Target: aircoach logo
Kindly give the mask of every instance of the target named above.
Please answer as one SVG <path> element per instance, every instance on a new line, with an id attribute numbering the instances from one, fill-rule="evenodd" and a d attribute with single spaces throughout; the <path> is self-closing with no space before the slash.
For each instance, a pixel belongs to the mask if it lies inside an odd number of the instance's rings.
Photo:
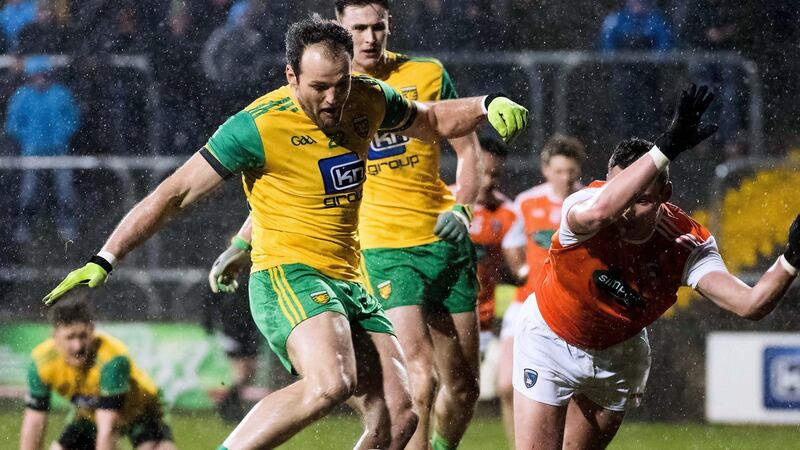
<path id="1" fill-rule="evenodd" d="M 301 146 L 305 145 L 314 144 L 317 142 L 312 137 L 307 135 L 302 135 L 304 136 L 292 136 L 291 138 L 291 142 L 293 146 Z"/>
<path id="2" fill-rule="evenodd" d="M 398 155 L 404 153 L 406 150 L 406 144 L 410 142 L 410 138 L 404 136 L 391 133 L 385 133 L 376 136 L 371 143 L 368 156 L 368 160 L 373 160 L 385 158 Z"/>
<path id="3" fill-rule="evenodd" d="M 350 190 L 362 184 L 365 179 L 365 165 L 363 160 L 359 159 L 355 153 L 348 153 L 341 155 L 325 159 L 319 161 L 319 166 L 325 189 L 325 194 L 335 194 Z"/>

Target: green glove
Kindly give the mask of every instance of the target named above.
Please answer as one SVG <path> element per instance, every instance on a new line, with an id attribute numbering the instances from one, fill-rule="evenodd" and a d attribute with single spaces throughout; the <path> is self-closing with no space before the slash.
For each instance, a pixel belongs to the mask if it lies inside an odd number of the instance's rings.
<path id="1" fill-rule="evenodd" d="M 234 293 L 238 287 L 238 282 L 236 279 L 241 270 L 250 264 L 250 253 L 251 247 L 249 243 L 237 235 L 232 238 L 231 242 L 231 246 L 218 256 L 213 264 L 208 277 L 209 282 L 212 292 L 217 293 Z"/>
<path id="2" fill-rule="evenodd" d="M 466 205 L 456 204 L 451 209 L 440 214 L 434 228 L 434 232 L 440 239 L 451 242 L 459 242 L 463 239 L 469 237 L 469 230 L 472 218 L 472 208 Z"/>
<path id="3" fill-rule="evenodd" d="M 48 306 L 52 305 L 62 296 L 74 288 L 79 285 L 87 285 L 92 288 L 102 285 L 106 280 L 109 272 L 96 262 L 89 262 L 83 267 L 69 273 L 65 279 L 54 289 L 43 298 L 43 302 Z"/>
<path id="4" fill-rule="evenodd" d="M 484 101 L 484 105 L 487 111 L 488 120 L 492 126 L 506 143 L 510 143 L 526 128 L 528 119 L 528 110 L 501 94 L 493 94 L 486 97 Z"/>

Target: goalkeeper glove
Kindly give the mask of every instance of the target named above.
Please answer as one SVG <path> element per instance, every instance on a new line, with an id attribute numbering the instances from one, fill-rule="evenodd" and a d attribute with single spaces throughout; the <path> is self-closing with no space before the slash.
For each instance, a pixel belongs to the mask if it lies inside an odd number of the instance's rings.
<path id="1" fill-rule="evenodd" d="M 791 275 L 796 275 L 800 266 L 800 215 L 798 215 L 793 222 L 790 227 L 786 249 L 782 257 L 783 260 L 791 266 L 789 267 L 784 266 Z"/>
<path id="2" fill-rule="evenodd" d="M 528 110 L 501 94 L 491 94 L 484 98 L 484 109 L 486 110 L 488 119 L 493 128 L 497 131 L 505 143 L 510 143 L 526 128 L 528 119 Z"/>
<path id="3" fill-rule="evenodd" d="M 54 289 L 43 298 L 43 302 L 48 306 L 52 305 L 62 296 L 74 288 L 79 285 L 86 285 L 92 288 L 102 285 L 106 280 L 112 269 L 112 265 L 105 259 L 95 254 L 85 266 L 69 273 L 65 279 Z"/>
<path id="4" fill-rule="evenodd" d="M 213 264 L 208 276 L 209 284 L 213 293 L 234 293 L 238 287 L 238 283 L 236 279 L 240 271 L 250 263 L 250 253 L 251 247 L 249 243 L 237 235 L 231 239 L 231 245 L 222 253 L 217 258 Z"/>
<path id="5" fill-rule="evenodd" d="M 702 116 L 714 99 L 714 94 L 709 91 L 707 86 L 702 86 L 698 89 L 692 82 L 688 90 L 683 90 L 676 110 L 672 120 L 666 131 L 656 139 L 655 144 L 671 162 L 681 153 L 692 148 L 713 134 L 718 129 L 716 124 L 700 126 L 700 121 Z"/>
<path id="6" fill-rule="evenodd" d="M 469 236 L 469 229 L 472 219 L 472 207 L 467 205 L 455 204 L 451 209 L 440 214 L 434 229 L 434 233 L 442 240 L 453 242 L 459 242 L 463 239 Z"/>

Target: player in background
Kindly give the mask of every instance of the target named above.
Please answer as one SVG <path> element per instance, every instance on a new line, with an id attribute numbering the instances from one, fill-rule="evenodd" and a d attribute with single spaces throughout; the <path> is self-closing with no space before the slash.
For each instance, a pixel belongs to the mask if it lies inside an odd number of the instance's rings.
<path id="1" fill-rule="evenodd" d="M 706 87 L 691 87 L 682 93 L 673 121 L 655 143 L 633 138 L 620 142 L 609 159 L 607 181 L 597 181 L 567 198 L 563 204 L 561 224 L 532 294 L 522 307 L 515 339 L 513 376 L 516 449 L 604 448 L 611 442 L 628 409 L 641 403 L 650 367 L 650 349 L 645 328 L 674 304 L 679 286 L 687 284 L 722 308 L 749 319 L 758 320 L 773 310 L 795 279 L 800 262 L 800 215 L 792 224 L 785 253 L 767 270 L 752 288 L 727 271 L 710 231 L 669 201 L 673 189 L 667 165 L 712 134 L 717 126 L 700 126 L 701 117 L 713 99 Z"/>
<path id="2" fill-rule="evenodd" d="M 480 348 L 482 354 L 493 337 L 492 331 L 495 314 L 495 288 L 501 281 L 513 279 L 505 263 L 501 243 L 505 235 L 511 227 L 515 217 L 511 200 L 502 193 L 499 189 L 505 170 L 504 166 L 508 153 L 507 147 L 497 140 L 488 138 L 480 138 L 481 147 L 480 160 L 482 173 L 474 210 L 473 220 L 470 229 L 470 236 L 476 248 L 477 260 L 477 272 L 480 288 L 478 299 L 478 304 L 480 331 Z"/>
<path id="3" fill-rule="evenodd" d="M 362 252 L 362 269 L 366 286 L 381 302 L 396 330 L 407 361 L 414 402 L 419 414 L 419 425 L 410 443 L 409 448 L 427 448 L 429 439 L 435 450 L 457 447 L 471 419 L 479 393 L 479 333 L 476 307 L 478 290 L 474 249 L 469 237 L 472 208 L 479 187 L 478 154 L 480 144 L 475 133 L 448 140 L 458 156 L 455 198 L 439 175 L 440 146 L 438 142 L 426 142 L 390 132 L 377 134 L 370 146 L 359 227 Z M 409 99 L 425 102 L 456 98 L 457 94 L 449 74 L 438 60 L 427 58 L 418 58 L 387 51 L 387 41 L 391 32 L 388 0 L 336 0 L 335 9 L 337 20 L 352 33 L 354 42 L 353 70 L 382 80 Z"/>
<path id="4" fill-rule="evenodd" d="M 502 246 L 508 265 L 522 286 L 518 288 L 515 302 L 511 304 L 504 314 L 501 331 L 501 347 L 497 371 L 497 392 L 501 402 L 501 409 L 508 442 L 514 442 L 513 427 L 513 392 L 511 378 L 515 325 L 521 305 L 533 291 L 533 284 L 547 257 L 552 237 L 560 223 L 562 203 L 567 197 L 582 187 L 579 181 L 582 172 L 581 167 L 585 159 L 585 145 L 577 138 L 555 133 L 545 143 L 540 154 L 540 166 L 545 182 L 521 193 L 515 198 L 514 207 L 516 218 L 514 224 L 503 240 Z"/>
<path id="5" fill-rule="evenodd" d="M 170 428 L 164 421 L 158 388 L 148 375 L 137 367 L 124 344 L 112 336 L 95 330 L 94 314 L 89 303 L 73 295 L 53 307 L 48 313 L 53 329 L 51 337 L 33 349 L 31 365 L 28 370 L 28 391 L 20 441 L 20 450 L 40 450 L 48 422 L 52 391 L 71 402 L 73 408 L 70 421 L 59 437 L 49 448 L 55 450 L 116 449 L 121 436 L 126 434 L 135 450 L 168 450 L 175 449 Z"/>
<path id="6" fill-rule="evenodd" d="M 235 174 L 242 174 L 245 192 L 252 209 L 252 270 L 249 284 L 251 311 L 257 325 L 287 369 L 302 376 L 298 381 L 265 397 L 248 414 L 218 449 L 233 450 L 275 447 L 352 397 L 364 419 L 365 431 L 356 448 L 403 448 L 416 428 L 417 417 L 412 404 L 404 358 L 391 325 L 379 304 L 360 283 L 357 223 L 369 143 L 378 130 L 395 131 L 425 140 L 467 135 L 488 119 L 504 139 L 513 139 L 526 126 L 527 110 L 503 96 L 474 97 L 426 104 L 405 99 L 398 91 L 373 78 L 352 75 L 353 40 L 347 30 L 332 22 L 315 17 L 293 24 L 286 33 L 286 85 L 264 95 L 225 122 L 202 148 L 129 212 L 96 255 L 85 266 L 74 271 L 43 299 L 48 305 L 79 284 L 95 287 L 105 282 L 114 264 L 194 203 Z"/>

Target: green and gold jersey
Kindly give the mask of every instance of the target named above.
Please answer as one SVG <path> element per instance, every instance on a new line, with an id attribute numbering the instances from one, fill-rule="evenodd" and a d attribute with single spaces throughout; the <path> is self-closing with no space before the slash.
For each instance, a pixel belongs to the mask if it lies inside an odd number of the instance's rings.
<path id="1" fill-rule="evenodd" d="M 326 135 L 301 108 L 290 87 L 286 85 L 258 99 L 224 123 L 209 140 L 206 148 L 213 156 L 205 157 L 220 174 L 242 172 L 245 192 L 252 210 L 252 271 L 256 272 L 283 264 L 298 263 L 308 265 L 331 277 L 351 281 L 360 280 L 359 266 L 358 215 L 365 175 L 365 163 L 372 138 L 379 130 L 399 130 L 413 123 L 416 110 L 412 103 L 386 84 L 368 77 L 353 76 L 350 94 L 343 110 L 339 128 Z"/>
<path id="2" fill-rule="evenodd" d="M 367 164 L 367 179 L 364 189 L 359 228 L 362 248 L 401 248 L 427 244 L 438 240 L 433 231 L 438 215 L 454 205 L 454 197 L 439 176 L 440 147 L 439 143 L 429 143 L 385 131 L 376 136 L 371 143 Z M 457 93 L 447 72 L 438 60 L 427 58 L 414 58 L 387 51 L 388 61 L 381 73 L 372 74 L 399 91 L 408 99 L 423 102 L 457 98 Z"/>
<path id="3" fill-rule="evenodd" d="M 76 368 L 68 365 L 64 357 L 57 348 L 53 339 L 49 339 L 38 345 L 32 352 L 32 361 L 28 371 L 28 385 L 29 391 L 26 401 L 27 407 L 38 410 L 49 410 L 51 392 L 54 391 L 73 404 L 77 418 L 94 419 L 95 410 L 99 408 L 120 410 L 121 416 L 120 426 L 125 427 L 144 415 L 161 415 L 161 407 L 158 388 L 148 375 L 138 368 L 123 343 L 109 335 L 97 331 L 92 349 L 93 361 L 89 368 Z"/>

